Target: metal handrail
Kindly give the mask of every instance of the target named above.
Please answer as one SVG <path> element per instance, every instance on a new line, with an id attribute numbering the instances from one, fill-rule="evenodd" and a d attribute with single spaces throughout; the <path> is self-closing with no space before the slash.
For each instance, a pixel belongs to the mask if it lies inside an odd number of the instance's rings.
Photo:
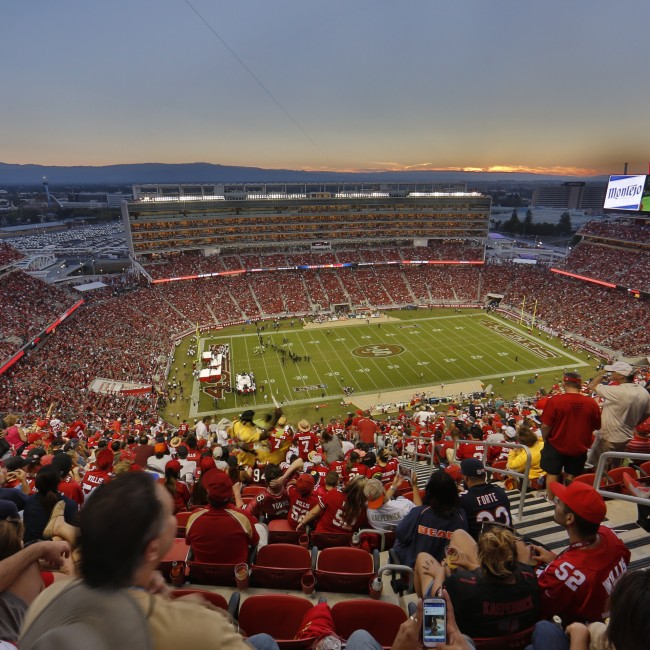
<path id="1" fill-rule="evenodd" d="M 604 497 L 626 501 L 646 506 L 650 505 L 650 492 L 647 498 L 613 492 L 599 487 L 604 474 L 607 463 L 610 458 L 637 460 L 645 461 L 650 460 L 650 454 L 645 453 L 623 452 L 617 452 L 607 451 L 600 456 L 595 474 L 594 483 L 594 488 Z"/>
<path id="2" fill-rule="evenodd" d="M 519 500 L 519 504 L 516 517 L 520 521 L 523 517 L 523 511 L 529 484 L 529 474 L 532 463 L 532 455 L 529 447 L 520 443 L 494 442 L 471 440 L 461 440 L 459 439 L 454 441 L 454 458 L 459 444 L 471 444 L 475 446 L 485 446 L 482 460 L 486 470 L 513 476 L 521 479 L 521 487 Z M 495 468 L 487 464 L 487 446 L 493 446 L 511 449 L 524 449 L 526 453 L 526 464 L 523 472 L 517 472 L 513 470 Z"/>
<path id="3" fill-rule="evenodd" d="M 471 440 L 461 440 L 459 439 L 454 441 L 454 458 L 459 444 L 470 444 L 476 446 L 485 446 L 482 460 L 486 470 L 496 472 L 510 476 L 519 478 L 521 481 L 521 491 L 516 518 L 520 521 L 523 517 L 523 512 L 526 494 L 528 490 L 529 482 L 529 474 L 532 463 L 532 456 L 530 450 L 527 446 L 520 443 L 494 442 Z M 524 449 L 526 453 L 526 464 L 523 472 L 517 472 L 513 470 L 495 468 L 487 464 L 487 447 L 491 446 L 512 449 Z M 415 463 L 422 457 L 426 463 L 427 460 L 432 468 L 434 466 L 435 442 L 433 437 L 429 438 L 422 436 L 413 436 L 416 440 L 416 449 L 413 455 Z M 417 452 L 417 445 L 422 440 L 432 443 L 431 454 L 422 454 Z M 401 456 L 405 455 L 403 448 Z"/>

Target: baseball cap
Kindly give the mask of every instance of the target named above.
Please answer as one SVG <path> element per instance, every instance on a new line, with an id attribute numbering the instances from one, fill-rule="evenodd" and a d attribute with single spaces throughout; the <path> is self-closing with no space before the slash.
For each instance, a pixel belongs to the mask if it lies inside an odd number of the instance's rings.
<path id="1" fill-rule="evenodd" d="M 378 509 L 383 505 L 384 501 L 385 492 L 383 484 L 377 479 L 371 479 L 365 482 L 364 493 L 368 501 L 368 508 L 373 509 Z"/>
<path id="2" fill-rule="evenodd" d="M 506 426 L 503 428 L 504 432 L 504 433 L 507 438 L 515 438 L 516 436 L 516 429 L 512 426 Z"/>
<path id="3" fill-rule="evenodd" d="M 457 465 L 453 465 L 448 466 L 444 471 L 452 477 L 455 482 L 459 482 L 462 478 L 462 473 L 461 468 Z"/>
<path id="4" fill-rule="evenodd" d="M 18 509 L 16 505 L 13 501 L 4 500 L 0 500 L 0 520 L 9 519 L 20 519 Z"/>
<path id="5" fill-rule="evenodd" d="M 165 466 L 165 471 L 169 470 L 170 469 L 178 473 L 181 471 L 181 465 L 179 461 L 174 459 L 169 461 L 168 461 Z"/>
<path id="6" fill-rule="evenodd" d="M 14 471 L 23 467 L 28 464 L 28 461 L 20 456 L 13 456 L 8 458 L 4 462 L 5 467 L 9 471 Z"/>
<path id="7" fill-rule="evenodd" d="M 205 473 L 214 468 L 215 468 L 215 464 L 214 459 L 210 456 L 205 456 L 200 458 L 199 465 L 201 473 Z"/>
<path id="8" fill-rule="evenodd" d="M 96 464 L 97 468 L 104 470 L 109 468 L 113 465 L 114 457 L 113 452 L 108 449 L 103 449 L 99 451 L 96 457 Z"/>
<path id="9" fill-rule="evenodd" d="M 28 454 L 25 457 L 28 464 L 39 463 L 42 457 L 46 455 L 46 450 L 40 446 L 39 448 L 35 448 L 30 450 Z"/>
<path id="10" fill-rule="evenodd" d="M 600 524 L 605 518 L 607 511 L 606 505 L 601 495 L 591 486 L 585 483 L 575 482 L 566 487 L 560 482 L 554 482 L 550 484 L 549 488 L 553 494 L 577 515 L 589 522 L 596 524 Z"/>
<path id="11" fill-rule="evenodd" d="M 167 451 L 167 447 L 165 443 L 156 443 L 154 447 L 154 451 L 157 455 L 157 453 L 161 453 L 163 454 Z"/>
<path id="12" fill-rule="evenodd" d="M 462 459 L 460 466 L 462 475 L 470 477 L 481 477 L 485 476 L 485 469 L 483 463 L 478 459 L 474 458 Z"/>
<path id="13" fill-rule="evenodd" d="M 618 361 L 610 365 L 605 365 L 604 369 L 609 372 L 615 372 L 624 376 L 628 377 L 634 373 L 634 369 L 629 363 Z"/>
<path id="14" fill-rule="evenodd" d="M 218 503 L 228 501 L 232 496 L 233 483 L 226 473 L 215 468 L 214 471 L 207 472 L 203 477 L 203 484 L 208 494 L 210 500 Z"/>
<path id="15" fill-rule="evenodd" d="M 313 476 L 308 473 L 300 475 L 296 480 L 296 487 L 299 492 L 304 496 L 310 495 L 315 486 L 315 481 Z"/>

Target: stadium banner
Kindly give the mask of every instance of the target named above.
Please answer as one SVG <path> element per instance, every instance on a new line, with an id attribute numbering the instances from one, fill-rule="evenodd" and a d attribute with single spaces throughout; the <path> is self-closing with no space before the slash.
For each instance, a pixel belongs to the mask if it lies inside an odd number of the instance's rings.
<path id="1" fill-rule="evenodd" d="M 604 206 L 605 209 L 612 209 L 638 211 L 640 210 L 646 184 L 647 175 L 611 175 L 606 192 Z"/>

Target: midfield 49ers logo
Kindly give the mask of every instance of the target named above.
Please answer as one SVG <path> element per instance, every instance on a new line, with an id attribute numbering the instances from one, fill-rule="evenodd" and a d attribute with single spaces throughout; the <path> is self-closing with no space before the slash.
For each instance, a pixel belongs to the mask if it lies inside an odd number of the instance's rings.
<path id="1" fill-rule="evenodd" d="M 393 356 L 403 353 L 405 349 L 403 346 L 387 344 L 377 344 L 373 345 L 368 345 L 356 348 L 351 352 L 356 356 L 368 358 L 379 358 Z"/>

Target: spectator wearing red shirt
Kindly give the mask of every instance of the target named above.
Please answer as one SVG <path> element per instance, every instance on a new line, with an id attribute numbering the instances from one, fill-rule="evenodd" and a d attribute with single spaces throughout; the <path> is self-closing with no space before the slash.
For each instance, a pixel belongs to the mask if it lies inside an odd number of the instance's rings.
<path id="1" fill-rule="evenodd" d="M 366 519 L 366 498 L 363 491 L 366 480 L 358 478 L 347 485 L 342 492 L 332 487 L 326 482 L 327 491 L 324 497 L 319 497 L 318 504 L 303 517 L 297 525 L 296 530 L 303 530 L 312 520 L 319 518 L 314 531 L 328 533 L 348 533 L 361 526 Z"/>
<path id="2" fill-rule="evenodd" d="M 379 479 L 384 486 L 390 485 L 398 474 L 399 466 L 399 461 L 385 448 L 380 450 L 377 456 L 377 464 L 368 471 L 368 476 Z"/>
<path id="3" fill-rule="evenodd" d="M 56 470 L 60 472 L 62 478 L 57 489 L 60 493 L 74 501 L 79 506 L 83 505 L 84 497 L 80 480 L 72 475 L 73 463 L 72 458 L 68 455 L 64 453 L 58 453 L 53 458 L 52 465 Z"/>
<path id="4" fill-rule="evenodd" d="M 208 500 L 208 507 L 195 513 L 188 521 L 186 529 L 186 540 L 190 544 L 195 561 L 207 563 L 235 564 L 248 561 L 249 551 L 260 543 L 259 525 L 251 515 L 240 508 L 241 500 L 239 489 L 234 491 L 232 482 L 226 473 L 215 468 L 207 471 L 202 478 L 202 482 L 207 492 Z M 231 504 L 234 495 L 236 505 Z"/>
<path id="5" fill-rule="evenodd" d="M 246 509 L 252 517 L 258 519 L 263 515 L 269 520 L 286 518 L 289 512 L 290 504 L 289 496 L 284 486 L 282 481 L 278 480 L 282 477 L 282 471 L 278 465 L 268 465 L 264 472 L 264 477 L 266 485 L 265 492 L 259 494 L 253 503 L 249 505 Z"/>
<path id="6" fill-rule="evenodd" d="M 305 464 L 305 471 L 312 473 L 316 472 L 319 476 L 319 480 L 324 482 L 324 478 L 330 470 L 330 468 L 322 463 L 322 455 L 318 451 L 314 451 L 309 453 L 309 462 Z"/>
<path id="7" fill-rule="evenodd" d="M 290 527 L 295 530 L 300 520 L 313 508 L 318 504 L 318 497 L 315 491 L 315 482 L 313 477 L 309 474 L 301 474 L 296 480 L 287 486 L 287 491 L 290 503 L 289 513 L 286 517 Z"/>
<path id="8" fill-rule="evenodd" d="M 592 444 L 594 431 L 601 427 L 601 413 L 596 401 L 590 397 L 581 394 L 582 379 L 579 374 L 571 372 L 564 375 L 563 382 L 565 393 L 556 395 L 549 399 L 541 417 L 542 436 L 545 444 L 541 454 L 540 467 L 547 472 L 546 482 L 549 498 L 551 498 L 550 486 L 559 480 L 563 472 L 567 481 L 571 481 L 576 476 L 583 472 L 588 451 Z"/>
<path id="9" fill-rule="evenodd" d="M 465 444 L 461 443 L 457 448 L 456 457 L 457 461 L 461 461 L 465 459 L 473 458 L 482 460 L 485 449 L 484 445 Z M 479 441 L 483 440 L 483 432 L 480 426 L 476 425 L 472 425 L 470 428 L 470 440 L 475 441 Z"/>
<path id="10" fill-rule="evenodd" d="M 343 468 L 342 474 L 343 480 L 346 485 L 350 483 L 355 478 L 358 476 L 367 476 L 368 472 L 368 467 L 361 462 L 361 456 L 359 452 L 355 450 L 350 453 L 347 462 Z"/>
<path id="11" fill-rule="evenodd" d="M 311 430 L 311 426 L 308 421 L 303 419 L 304 420 L 299 421 L 297 427 L 298 431 L 294 434 L 293 443 L 297 447 L 299 456 L 303 461 L 307 461 L 310 452 L 315 450 L 318 443 L 318 437 Z"/>
<path id="12" fill-rule="evenodd" d="M 104 448 L 97 453 L 95 465 L 95 469 L 88 470 L 85 474 L 82 483 L 82 490 L 84 494 L 86 500 L 95 488 L 102 484 L 110 481 L 114 476 L 112 471 L 114 456 L 111 450 Z"/>
<path id="13" fill-rule="evenodd" d="M 182 468 L 181 464 L 178 460 L 174 459 L 167 462 L 165 469 L 165 473 L 164 478 L 158 480 L 171 495 L 174 503 L 174 514 L 185 511 L 188 509 L 191 498 L 191 493 L 188 486 L 184 481 L 180 480 L 180 475 Z"/>
<path id="14" fill-rule="evenodd" d="M 551 486 L 551 491 L 555 496 L 554 521 L 567 529 L 570 545 L 558 555 L 539 546 L 532 545 L 531 558 L 546 565 L 538 572 L 538 583 L 542 591 L 542 612 L 544 617 L 560 616 L 565 625 L 575 621 L 586 622 L 602 621 L 608 612 L 609 597 L 617 581 L 626 571 L 631 555 L 629 550 L 610 528 L 601 525 L 607 514 L 605 502 L 595 489 L 587 484 L 574 482 L 567 487 L 556 481 Z"/>
<path id="15" fill-rule="evenodd" d="M 358 430 L 359 438 L 360 441 L 374 447 L 376 440 L 377 425 L 368 412 L 363 417 L 359 418 L 355 423 Z"/>

